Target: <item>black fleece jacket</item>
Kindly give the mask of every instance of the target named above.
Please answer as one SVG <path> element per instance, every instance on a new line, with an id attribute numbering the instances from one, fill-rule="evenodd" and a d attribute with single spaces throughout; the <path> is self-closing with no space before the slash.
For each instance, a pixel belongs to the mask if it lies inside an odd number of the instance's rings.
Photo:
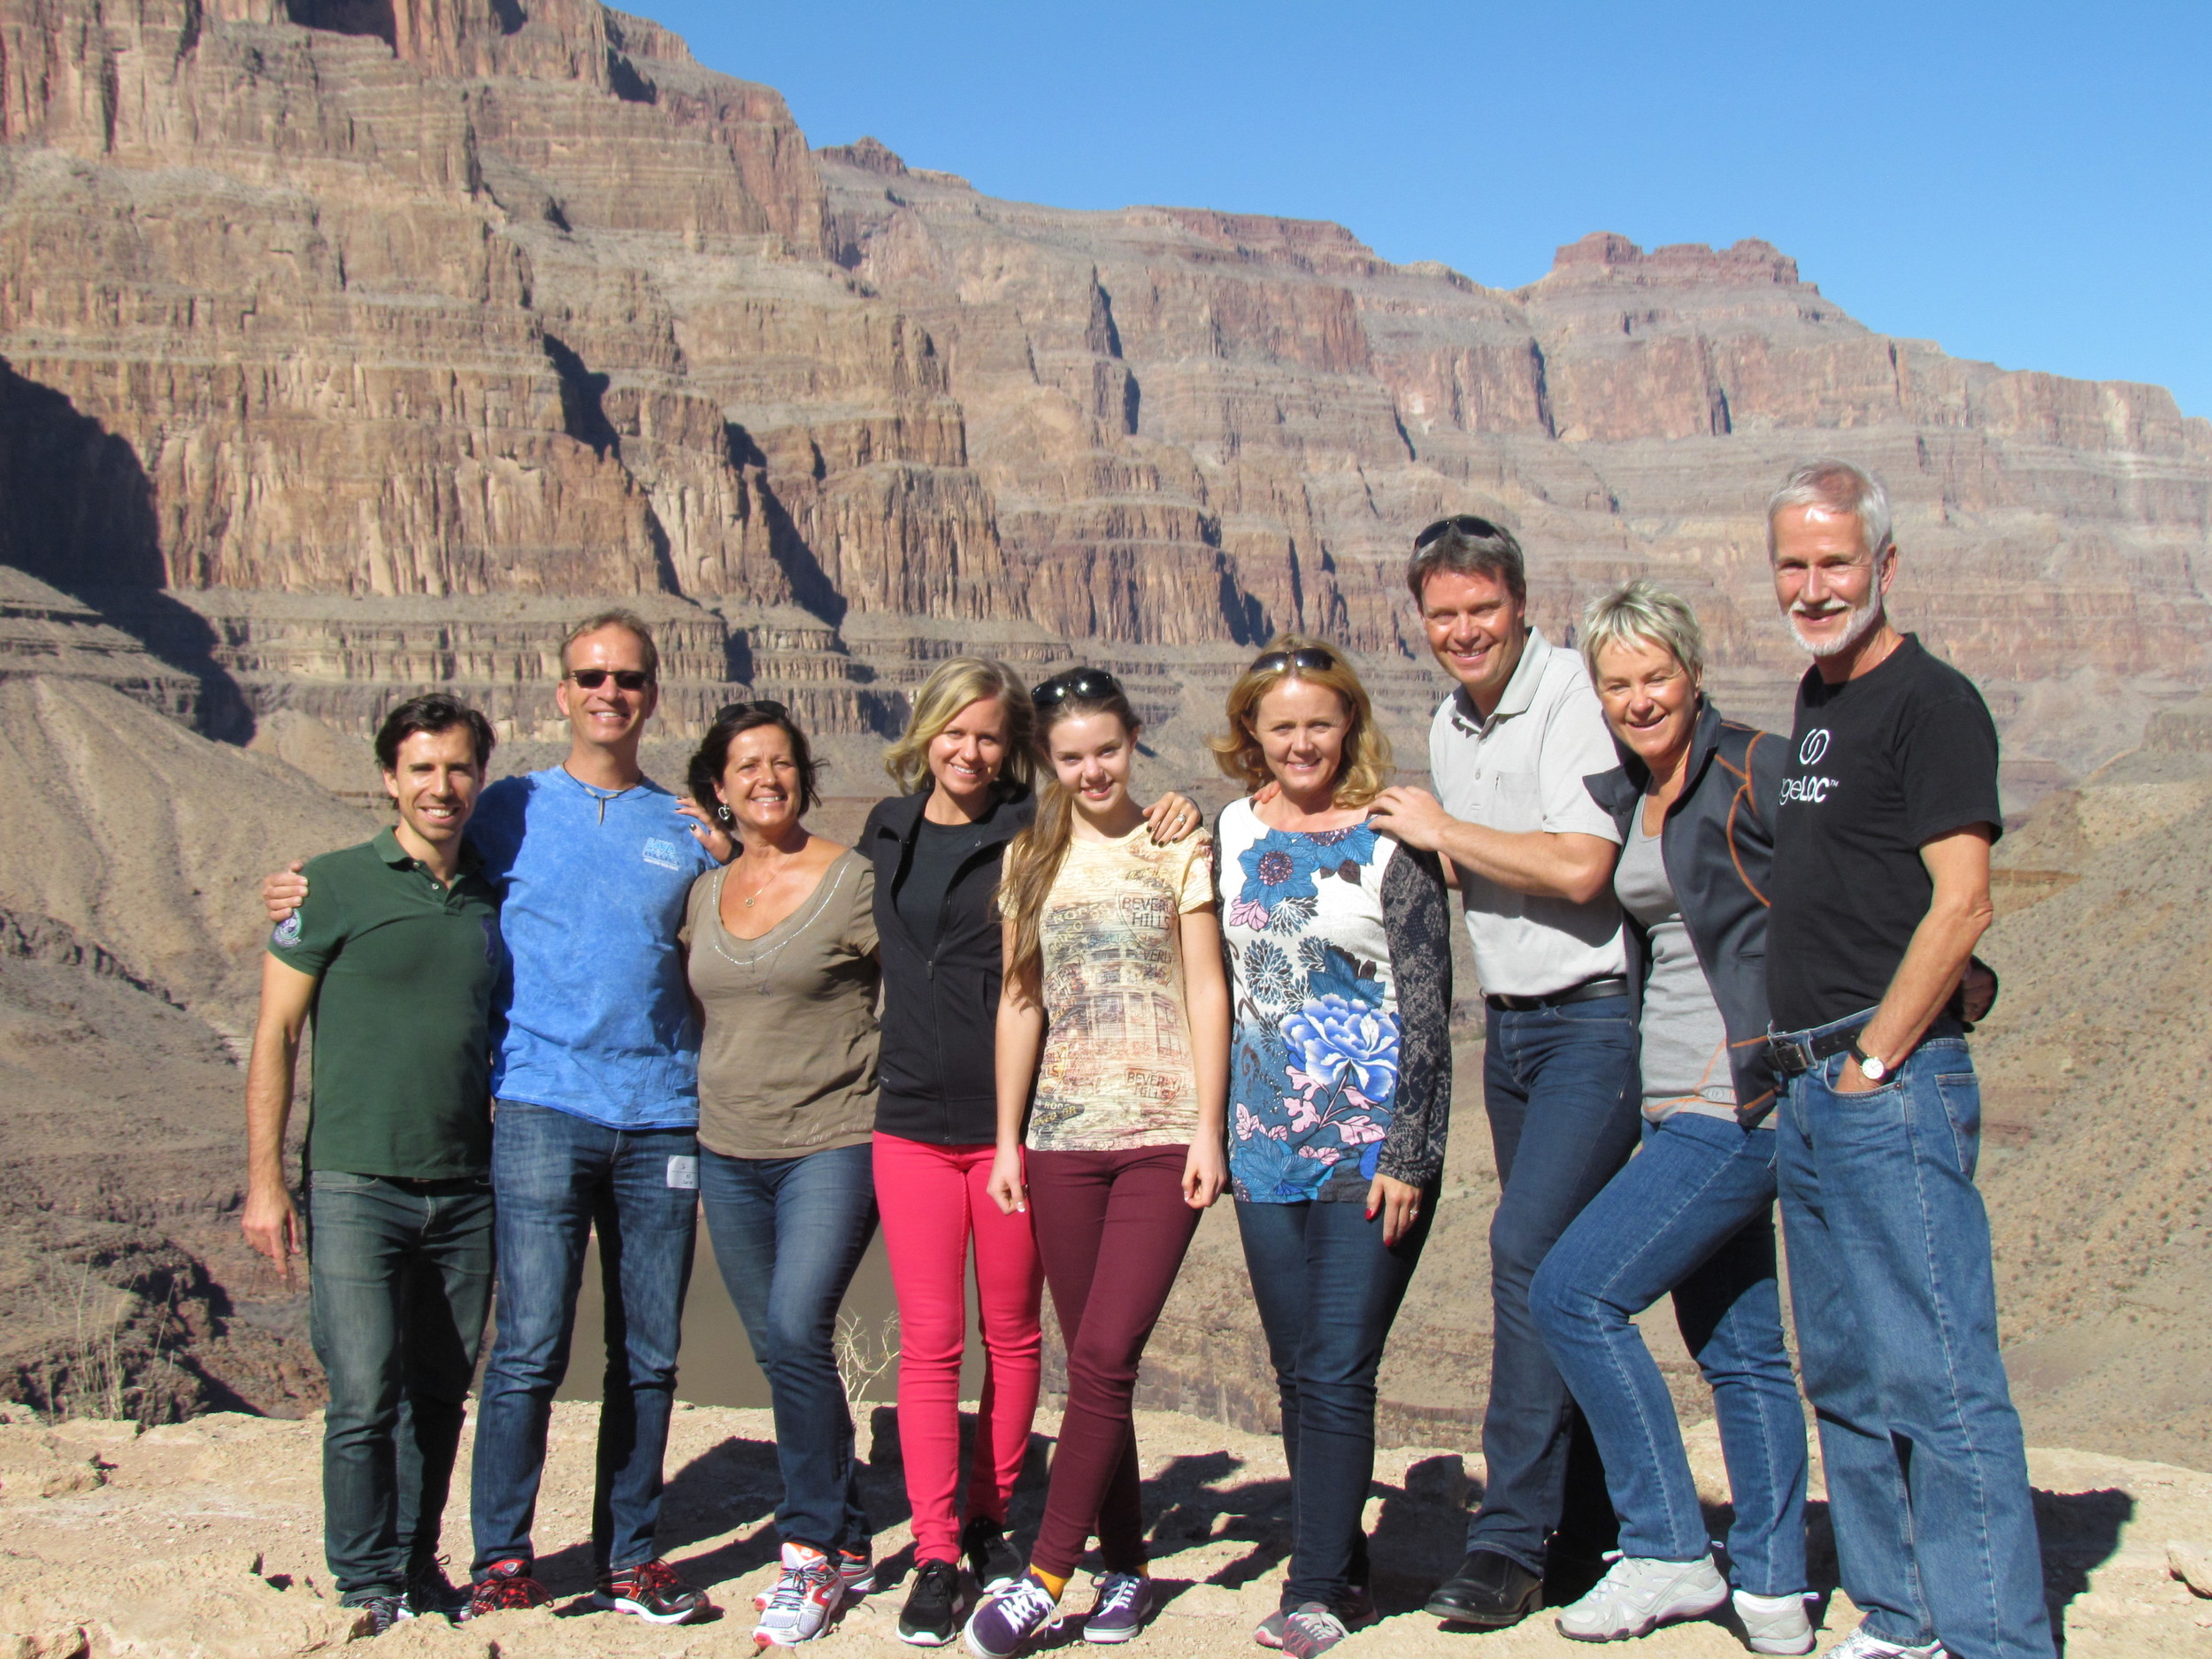
<path id="1" fill-rule="evenodd" d="M 900 917 L 895 898 L 912 853 L 929 792 L 927 788 L 878 803 L 864 824 L 857 849 L 875 867 L 874 907 L 883 984 L 876 1129 L 889 1135 L 941 1145 L 987 1144 L 996 1140 L 995 1025 L 1003 953 L 995 902 L 1006 844 L 1034 817 L 1033 796 L 1002 799 L 984 825 L 982 842 L 959 868 L 947 893 L 933 950 L 926 949 Z"/>

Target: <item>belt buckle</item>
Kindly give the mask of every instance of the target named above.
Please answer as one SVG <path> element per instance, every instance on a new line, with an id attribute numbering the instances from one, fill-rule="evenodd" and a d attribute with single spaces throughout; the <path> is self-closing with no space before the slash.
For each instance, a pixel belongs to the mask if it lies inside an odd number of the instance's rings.
<path id="1" fill-rule="evenodd" d="M 1770 1035 L 1768 1041 L 1771 1061 L 1786 1076 L 1794 1077 L 1810 1071 L 1815 1064 L 1809 1044 L 1777 1035 Z"/>

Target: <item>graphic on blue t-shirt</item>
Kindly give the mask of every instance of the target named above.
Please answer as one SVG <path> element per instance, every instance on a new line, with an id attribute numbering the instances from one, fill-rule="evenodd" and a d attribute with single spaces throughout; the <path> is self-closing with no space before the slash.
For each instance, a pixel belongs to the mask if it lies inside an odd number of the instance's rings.
<path id="1" fill-rule="evenodd" d="M 509 960 L 495 1000 L 502 1029 L 492 1082 L 495 1096 L 562 1110 L 618 1128 L 678 1128 L 695 1125 L 698 1036 L 684 979 L 678 939 L 691 882 L 714 861 L 687 828 L 672 793 L 648 780 L 615 796 L 588 788 L 558 765 L 486 788 L 467 831 L 488 876 L 502 890 L 501 929 Z"/>

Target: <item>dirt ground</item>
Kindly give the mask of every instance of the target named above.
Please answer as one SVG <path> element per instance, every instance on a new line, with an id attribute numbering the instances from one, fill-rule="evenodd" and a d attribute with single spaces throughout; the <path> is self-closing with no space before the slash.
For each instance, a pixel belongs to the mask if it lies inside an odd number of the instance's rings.
<path id="1" fill-rule="evenodd" d="M 319 1545 L 319 1422 L 217 1414 L 148 1431 L 102 1421 L 0 1425 L 0 1655 L 8 1659 L 274 1659 L 324 1651 L 349 1640 L 354 1623 L 328 1592 Z M 552 1610 L 497 1615 L 460 1628 L 419 1620 L 378 1640 L 391 1659 L 611 1659 L 750 1654 L 750 1592 L 771 1576 L 776 1471 L 768 1413 L 684 1406 L 675 1418 L 661 1543 L 676 1565 L 726 1610 L 710 1622 L 670 1629 L 589 1609 L 588 1503 L 595 1406 L 557 1406 L 538 1530 L 541 1575 L 560 1598 Z M 2169 1544 L 2212 1543 L 2212 1474 L 2058 1450 L 2032 1453 L 2051 1599 L 2071 1655 L 2115 1656 L 2212 1655 L 2212 1608 L 2169 1571 Z M 1251 1654 L 1250 1627 L 1275 1605 L 1287 1538 L 1286 1490 L 1279 1442 L 1175 1413 L 1143 1412 L 1139 1420 L 1156 1573 L 1169 1598 L 1133 1651 L 1186 1658 Z M 1344 1647 L 1347 1657 L 1408 1654 L 1502 1659 L 1574 1651 L 1542 1616 L 1501 1634 L 1449 1633 L 1417 1610 L 1419 1599 L 1459 1559 L 1466 1482 L 1456 1455 L 1416 1448 L 1383 1454 L 1369 1507 L 1385 1620 Z M 848 1610 L 821 1652 L 904 1652 L 893 1632 L 910 1563 L 899 1471 L 887 1455 L 864 1470 L 886 1587 Z M 1666 1629 L 1625 1652 L 1678 1659 L 1742 1654 L 1740 1640 L 1719 1623 L 1701 1622 Z M 1824 1515 L 1815 1505 L 1816 1586 L 1828 1640 L 1855 1618 L 1834 1587 Z M 1710 1425 L 1691 1431 L 1692 1455 L 1710 1507 L 1725 1493 Z M 1041 1436 L 1015 1515 L 1018 1530 L 1035 1525 L 1048 1445 Z M 448 1513 L 449 1553 L 466 1557 L 465 1477 Z M 1078 1613 L 1088 1601 L 1080 1580 L 1070 1593 Z"/>

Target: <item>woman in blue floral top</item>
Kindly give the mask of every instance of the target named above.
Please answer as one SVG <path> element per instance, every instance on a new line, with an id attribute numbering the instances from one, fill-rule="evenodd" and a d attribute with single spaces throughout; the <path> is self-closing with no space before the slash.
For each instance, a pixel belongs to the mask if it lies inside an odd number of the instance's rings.
<path id="1" fill-rule="evenodd" d="M 1297 635 L 1280 635 L 1240 679 L 1228 698 L 1228 735 L 1213 742 L 1221 767 L 1248 790 L 1221 814 L 1214 847 L 1233 1005 L 1230 1097 L 1230 1171 L 1247 1262 L 1279 1386 L 1284 1440 L 1294 1486 L 1294 1538 L 1282 1604 L 1255 1635 L 1297 1658 L 1326 1651 L 1374 1614 L 1361 1517 L 1373 1465 L 1376 1378 L 1385 1341 L 1426 1238 L 1444 1152 L 1450 1090 L 1448 909 L 1439 863 L 1379 833 L 1367 823 L 1367 805 L 1390 780 L 1390 753 L 1356 673 L 1335 649 Z"/>

